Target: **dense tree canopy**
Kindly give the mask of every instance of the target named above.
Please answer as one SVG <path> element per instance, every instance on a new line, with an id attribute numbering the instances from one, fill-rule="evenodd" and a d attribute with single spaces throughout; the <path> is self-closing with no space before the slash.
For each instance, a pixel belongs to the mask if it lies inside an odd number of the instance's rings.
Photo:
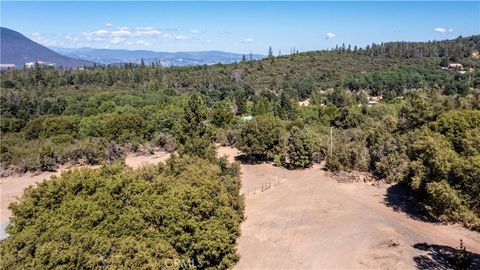
<path id="1" fill-rule="evenodd" d="M 53 268 L 98 268 L 107 267 L 117 269 L 173 269 L 195 267 L 202 269 L 224 269 L 233 265 L 238 259 L 235 243 L 240 233 L 239 225 L 243 217 L 243 201 L 239 194 L 239 167 L 220 160 L 215 163 L 196 158 L 185 157 L 181 159 L 173 158 L 164 165 L 146 167 L 136 171 L 119 164 L 105 166 L 98 170 L 88 169 L 67 172 L 41 184 L 36 188 L 29 188 L 21 200 L 11 206 L 13 216 L 7 230 L 12 235 L 0 243 L 3 269 L 26 268 L 44 269 Z"/>
<path id="2" fill-rule="evenodd" d="M 255 156 L 263 160 L 273 159 L 275 155 L 280 154 L 284 146 L 285 140 L 285 133 L 283 123 L 278 118 L 268 115 L 264 116 L 256 117 L 251 121 L 247 122 L 242 129 L 237 142 L 237 145 L 240 150 L 247 154 Z"/>

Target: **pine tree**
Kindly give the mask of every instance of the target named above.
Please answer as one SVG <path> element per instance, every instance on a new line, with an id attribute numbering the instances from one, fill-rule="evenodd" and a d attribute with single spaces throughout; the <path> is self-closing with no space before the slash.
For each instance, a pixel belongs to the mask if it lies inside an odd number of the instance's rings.
<path id="1" fill-rule="evenodd" d="M 265 97 L 261 97 L 255 104 L 254 111 L 254 115 L 258 116 L 259 115 L 268 114 L 273 112 L 271 104 L 269 100 Z"/>
<path id="2" fill-rule="evenodd" d="M 273 57 L 273 51 L 270 45 L 268 52 L 268 56 L 269 58 Z"/>
<path id="3" fill-rule="evenodd" d="M 179 150 L 179 154 L 186 154 L 199 157 L 210 160 L 214 160 L 216 155 L 215 148 L 212 142 L 212 137 L 211 130 L 208 129 L 206 122 L 208 114 L 208 109 L 199 93 L 194 92 L 191 96 L 184 110 L 183 123 L 182 122 L 183 132 L 180 137 L 181 146 Z"/>
<path id="4" fill-rule="evenodd" d="M 289 165 L 293 168 L 304 168 L 309 167 L 312 163 L 314 152 L 314 145 L 313 138 L 307 134 L 304 130 L 300 130 L 298 127 L 294 126 L 290 131 L 288 140 L 287 145 L 287 152 L 289 160 Z"/>
<path id="5" fill-rule="evenodd" d="M 195 91 L 191 96 L 184 110 L 183 123 L 183 135 L 187 137 L 198 136 L 203 136 L 206 131 L 206 127 L 205 122 L 207 119 L 207 108 L 201 96 Z"/>

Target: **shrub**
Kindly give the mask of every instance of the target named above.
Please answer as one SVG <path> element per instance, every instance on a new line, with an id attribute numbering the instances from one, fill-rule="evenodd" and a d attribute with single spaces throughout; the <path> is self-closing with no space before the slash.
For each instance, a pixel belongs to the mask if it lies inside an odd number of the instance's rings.
<path id="1" fill-rule="evenodd" d="M 431 182 L 426 185 L 426 189 L 428 196 L 428 203 L 427 208 L 430 214 L 441 221 L 455 220 L 460 218 L 459 214 L 462 210 L 462 203 L 456 191 L 452 188 L 450 186 L 446 180 L 438 182 Z"/>
<path id="2" fill-rule="evenodd" d="M 109 140 L 115 140 L 121 143 L 125 142 L 131 139 L 139 137 L 143 137 L 145 133 L 143 119 L 140 115 L 133 113 L 115 113 L 107 116 L 105 120 L 105 137 Z"/>
<path id="3" fill-rule="evenodd" d="M 78 117 L 72 116 L 51 116 L 40 116 L 31 120 L 25 125 L 24 130 L 27 138 L 31 139 L 40 138 L 38 137 L 47 138 L 56 135 L 64 134 L 68 134 L 75 137 L 78 133 L 80 121 Z"/>
<path id="4" fill-rule="evenodd" d="M 223 146 L 234 146 L 240 133 L 240 131 L 238 130 L 218 130 L 217 135 L 216 142 Z"/>
<path id="5" fill-rule="evenodd" d="M 408 157 L 404 154 L 396 152 L 393 152 L 381 157 L 380 160 L 375 163 L 375 173 L 379 176 L 386 179 L 387 183 L 399 182 L 403 180 L 406 176 L 408 172 L 409 168 Z"/>
<path id="6" fill-rule="evenodd" d="M 236 249 L 236 240 L 240 234 L 240 223 L 243 218 L 243 200 L 238 191 L 240 185 L 239 168 L 226 163 L 216 164 L 196 158 L 175 158 L 166 165 L 151 166 L 135 171 L 120 164 L 105 166 L 98 170 L 86 169 L 65 172 L 60 176 L 41 183 L 35 188 L 28 188 L 21 200 L 9 206 L 13 214 L 7 232 L 11 235 L 0 242 L 0 255 L 2 259 L 2 268 L 9 269 L 36 268 L 101 268 L 106 266 L 116 269 L 156 269 L 181 268 L 177 265 L 165 264 L 175 259 L 190 263 L 198 268 L 225 269 L 232 267 L 239 259 Z"/>
<path id="7" fill-rule="evenodd" d="M 175 151 L 176 150 L 176 146 L 175 139 L 169 134 L 161 132 L 159 132 L 155 137 L 155 145 L 157 145 L 162 150 L 170 153 Z"/>
<path id="8" fill-rule="evenodd" d="M 51 146 L 50 145 L 46 145 L 40 148 L 39 156 L 40 166 L 40 168 L 39 169 L 43 171 L 53 171 L 56 169 L 57 165 L 57 160 L 54 152 Z"/>
<path id="9" fill-rule="evenodd" d="M 13 117 L 10 117 L 2 115 L 0 118 L 0 128 L 1 132 L 19 132 L 25 125 L 25 121 L 22 119 L 17 118 Z"/>
<path id="10" fill-rule="evenodd" d="M 213 109 L 211 112 L 211 123 L 216 126 L 222 128 L 223 128 L 230 124 L 233 119 L 234 115 L 234 113 L 230 110 L 223 108 L 216 108 L 218 109 Z"/>
<path id="11" fill-rule="evenodd" d="M 242 129 L 236 144 L 239 149 L 248 155 L 253 155 L 261 159 L 266 160 L 272 159 L 276 154 L 280 154 L 284 146 L 285 137 L 284 133 L 285 133 L 283 122 L 277 118 L 269 115 L 256 117 L 245 125 Z"/>
<path id="12" fill-rule="evenodd" d="M 107 144 L 106 151 L 107 162 L 112 163 L 117 160 L 122 159 L 123 155 L 123 152 L 120 146 L 114 142 L 113 141 L 109 141 Z"/>
<path id="13" fill-rule="evenodd" d="M 60 162 L 65 163 L 69 161 L 78 161 L 83 160 L 86 164 L 95 165 L 106 159 L 106 150 L 105 148 L 106 144 L 103 140 L 95 139 L 88 139 L 86 140 L 80 141 L 72 145 L 64 147 L 62 153 L 60 157 Z"/>
<path id="14" fill-rule="evenodd" d="M 329 155 L 327 157 L 325 166 L 327 170 L 335 172 L 342 170 L 342 165 L 339 160 L 335 155 Z"/>

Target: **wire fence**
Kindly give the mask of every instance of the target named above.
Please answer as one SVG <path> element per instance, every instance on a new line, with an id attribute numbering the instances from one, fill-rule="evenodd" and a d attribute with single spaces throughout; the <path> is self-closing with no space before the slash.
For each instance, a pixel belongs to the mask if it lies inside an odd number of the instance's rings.
<path id="1" fill-rule="evenodd" d="M 280 178 L 276 176 L 271 180 L 269 181 L 260 182 L 262 183 L 257 186 L 256 186 L 248 188 L 242 192 L 241 191 L 241 195 L 247 196 L 255 194 L 262 192 L 264 192 L 279 184 L 285 180 L 285 177 L 281 178 Z"/>

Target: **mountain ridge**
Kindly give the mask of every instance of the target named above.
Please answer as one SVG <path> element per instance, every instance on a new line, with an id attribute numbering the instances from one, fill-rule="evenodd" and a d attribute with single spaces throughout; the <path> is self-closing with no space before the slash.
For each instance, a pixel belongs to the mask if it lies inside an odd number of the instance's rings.
<path id="1" fill-rule="evenodd" d="M 165 66 L 183 66 L 209 64 L 214 64 L 220 62 L 226 64 L 241 61 L 244 54 L 226 52 L 217 50 L 201 51 L 189 51 L 167 52 L 147 50 L 108 49 L 90 48 L 65 48 L 51 47 L 58 53 L 69 57 L 96 62 L 103 64 L 134 63 L 138 64 L 143 60 L 146 64 L 151 63 L 160 63 Z M 252 60 L 256 60 L 264 58 L 264 55 L 256 54 L 252 54 Z M 245 55 L 245 57 L 249 59 L 251 55 Z"/>
<path id="2" fill-rule="evenodd" d="M 30 39 L 18 32 L 8 28 L 0 27 L 1 52 L 0 63 L 2 68 L 6 67 L 23 68 L 24 65 L 30 65 L 37 62 L 47 65 L 59 67 L 61 66 L 65 68 L 76 68 L 93 65 L 94 63 L 90 61 L 76 59 L 62 55 Z"/>

